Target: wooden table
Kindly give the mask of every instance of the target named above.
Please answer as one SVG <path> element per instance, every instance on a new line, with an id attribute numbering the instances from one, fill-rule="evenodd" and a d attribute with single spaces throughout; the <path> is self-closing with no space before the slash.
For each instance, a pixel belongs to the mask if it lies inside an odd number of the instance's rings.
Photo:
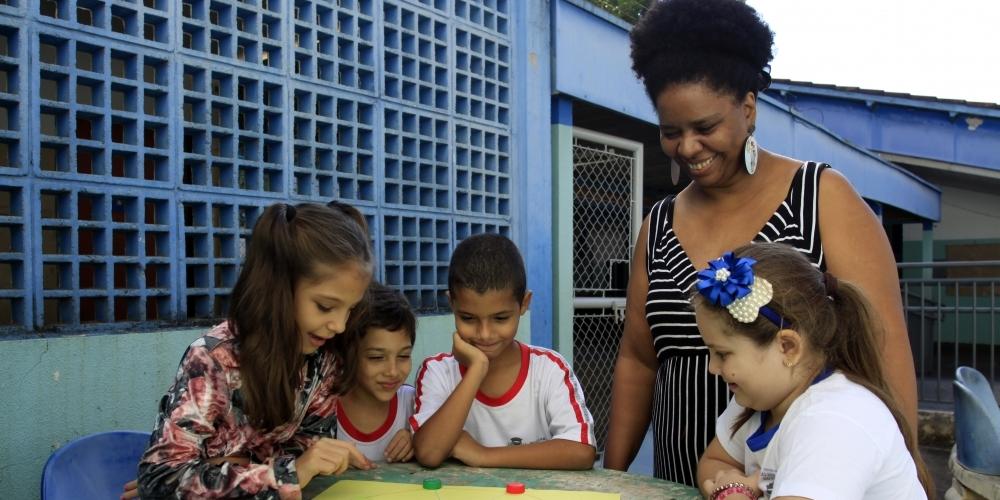
<path id="1" fill-rule="evenodd" d="M 339 476 L 318 476 L 311 481 L 304 491 L 304 499 L 310 499 L 324 491 L 340 479 L 346 479 L 418 484 L 428 477 L 438 478 L 446 485 L 502 487 L 511 482 L 522 482 L 529 488 L 596 491 L 621 494 L 622 500 L 683 499 L 700 499 L 702 495 L 694 488 L 646 476 L 603 469 L 596 469 L 585 471 L 566 471 L 477 468 L 450 461 L 435 469 L 427 469 L 413 462 L 398 464 L 380 463 L 376 469 L 370 471 L 350 470 Z"/>

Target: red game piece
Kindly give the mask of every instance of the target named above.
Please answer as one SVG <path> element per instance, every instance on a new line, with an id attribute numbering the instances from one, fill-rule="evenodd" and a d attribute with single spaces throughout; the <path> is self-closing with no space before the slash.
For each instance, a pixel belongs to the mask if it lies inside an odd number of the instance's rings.
<path id="1" fill-rule="evenodd" d="M 525 493 L 525 484 L 517 482 L 508 483 L 506 487 L 506 492 L 510 494 L 521 494 Z"/>

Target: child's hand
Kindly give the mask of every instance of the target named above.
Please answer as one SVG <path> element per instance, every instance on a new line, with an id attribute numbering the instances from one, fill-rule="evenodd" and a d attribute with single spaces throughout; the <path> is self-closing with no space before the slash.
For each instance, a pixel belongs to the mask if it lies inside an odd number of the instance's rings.
<path id="1" fill-rule="evenodd" d="M 399 462 L 405 462 L 411 460 L 414 455 L 412 444 L 412 435 L 409 429 L 403 429 L 399 430 L 391 440 L 385 451 L 385 457 L 388 463 Z"/>
<path id="2" fill-rule="evenodd" d="M 137 480 L 133 480 L 126 483 L 123 487 L 123 492 L 120 497 L 120 500 L 129 500 L 134 498 L 138 498 Z"/>
<path id="3" fill-rule="evenodd" d="M 731 483 L 740 483 L 748 487 L 755 492 L 754 500 L 762 494 L 758 486 L 760 475 L 759 471 L 748 476 L 744 476 L 741 471 L 734 469 L 725 469 L 717 472 L 715 478 L 706 480 L 703 484 L 704 491 L 711 493 L 719 486 L 725 485 Z M 741 497 L 737 496 L 734 500 Z"/>
<path id="4" fill-rule="evenodd" d="M 480 350 L 471 344 L 462 339 L 456 330 L 453 334 L 453 354 L 458 362 L 462 365 L 470 368 L 474 366 L 481 366 L 488 369 L 489 362 L 489 358 Z"/>
<path id="5" fill-rule="evenodd" d="M 330 438 L 322 438 L 309 447 L 300 457 L 295 460 L 295 465 L 299 480 L 300 487 L 305 487 L 316 474 L 329 475 L 338 475 L 344 472 L 350 466 L 363 470 L 368 470 L 374 468 L 374 464 L 365 457 L 352 443 Z"/>
<path id="6" fill-rule="evenodd" d="M 485 447 L 479 443 L 467 432 L 463 430 L 457 442 L 452 451 L 452 456 L 458 460 L 469 466 L 478 467 L 482 462 L 481 458 Z"/>

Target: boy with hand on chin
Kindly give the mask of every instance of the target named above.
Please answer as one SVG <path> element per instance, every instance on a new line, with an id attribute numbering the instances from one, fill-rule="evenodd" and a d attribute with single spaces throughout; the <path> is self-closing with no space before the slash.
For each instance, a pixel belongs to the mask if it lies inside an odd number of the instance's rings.
<path id="1" fill-rule="evenodd" d="M 593 419 L 585 405 L 582 389 L 565 359 L 556 351 L 515 341 L 520 316 L 527 311 L 532 293 L 527 291 L 523 260 L 515 245 L 507 238 L 493 234 L 481 234 L 464 239 L 455 249 L 449 267 L 448 296 L 456 323 L 452 353 L 440 353 L 425 360 L 416 378 L 417 396 L 415 413 L 410 420 L 416 459 L 424 466 L 435 467 L 451 456 L 470 466 L 551 469 L 591 469 L 595 458 Z"/>

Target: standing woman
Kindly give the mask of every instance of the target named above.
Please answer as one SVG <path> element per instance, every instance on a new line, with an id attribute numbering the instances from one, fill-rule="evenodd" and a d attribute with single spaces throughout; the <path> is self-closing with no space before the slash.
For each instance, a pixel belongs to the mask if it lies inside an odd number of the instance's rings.
<path id="1" fill-rule="evenodd" d="M 771 82 L 766 68 L 772 56 L 773 33 L 753 8 L 738 0 L 667 0 L 656 3 L 631 31 L 633 69 L 641 79 L 658 112 L 661 147 L 693 180 L 678 194 L 657 202 L 642 226 L 631 268 L 624 330 L 615 370 L 605 468 L 625 470 L 634 458 L 651 421 L 654 434 L 654 476 L 695 487 L 698 460 L 715 434 L 715 422 L 730 398 L 726 383 L 708 372 L 708 351 L 698 331 L 690 301 L 697 274 L 712 258 L 752 241 L 782 242 L 798 249 L 818 268 L 858 285 L 871 301 L 888 334 L 881 349 L 889 383 L 912 430 L 916 426 L 915 375 L 903 317 L 895 262 L 885 234 L 874 214 L 842 175 L 823 164 L 784 157 L 757 147 L 754 138 L 758 93 Z"/>

